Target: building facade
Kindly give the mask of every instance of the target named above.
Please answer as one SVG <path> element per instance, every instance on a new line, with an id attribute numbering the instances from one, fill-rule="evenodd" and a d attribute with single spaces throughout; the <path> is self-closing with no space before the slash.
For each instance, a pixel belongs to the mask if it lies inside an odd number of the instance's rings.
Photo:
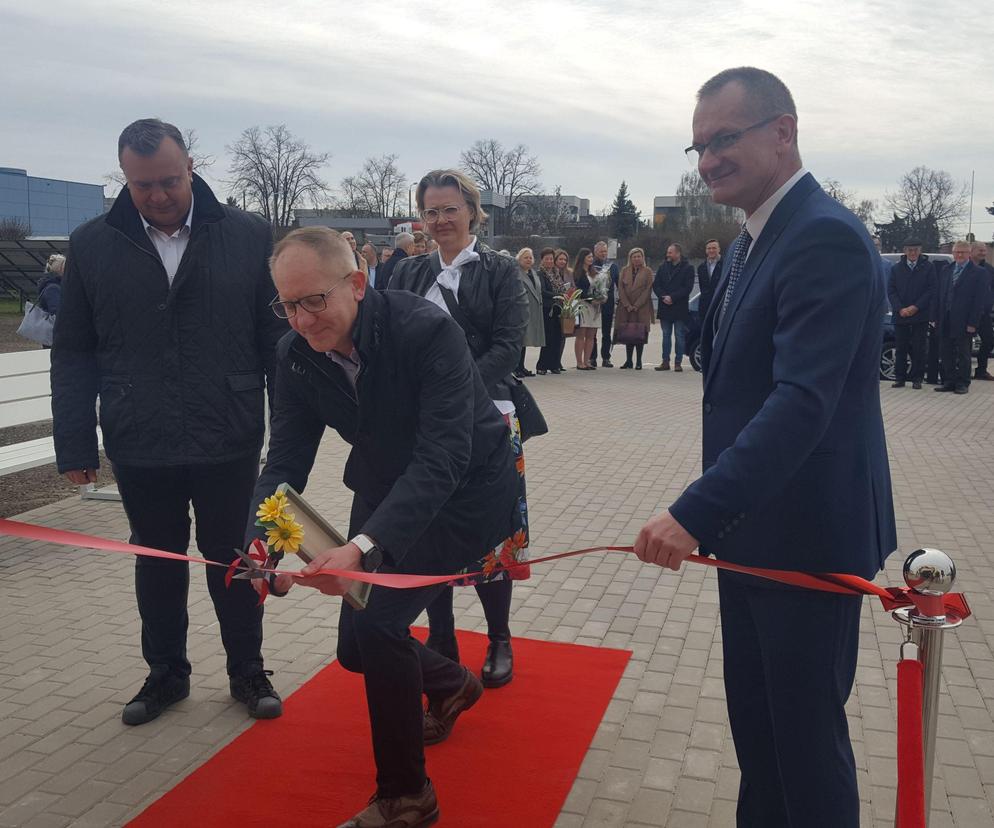
<path id="1" fill-rule="evenodd" d="M 0 167 L 0 221 L 16 222 L 26 228 L 33 237 L 66 237 L 80 224 L 104 213 L 104 200 L 103 185 L 89 184 L 29 176 L 24 169 Z"/>

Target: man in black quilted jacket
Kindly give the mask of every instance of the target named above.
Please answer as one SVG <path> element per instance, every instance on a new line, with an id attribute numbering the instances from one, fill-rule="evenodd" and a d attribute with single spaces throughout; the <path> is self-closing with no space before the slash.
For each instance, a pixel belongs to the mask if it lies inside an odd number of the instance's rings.
<path id="1" fill-rule="evenodd" d="M 272 232 L 265 220 L 219 203 L 205 182 L 194 173 L 180 130 L 157 119 L 143 119 L 130 124 L 119 137 L 118 156 L 127 184 L 108 213 L 81 226 L 72 234 L 52 357 L 53 423 L 58 470 L 76 485 L 96 482 L 98 465 L 97 401 L 100 427 L 129 522 L 132 543 L 184 554 L 190 541 L 190 504 L 195 514 L 197 547 L 206 558 L 228 564 L 242 541 L 263 443 L 265 379 L 275 366 L 275 344 L 287 328 L 267 307 L 275 294 L 267 263 L 272 247 Z M 141 647 L 150 672 L 138 694 L 124 707 L 123 722 L 143 725 L 189 694 L 191 666 L 186 656 L 188 564 L 149 557 L 136 558 L 135 587 L 142 624 Z M 226 654 L 231 694 L 257 718 L 279 717 L 283 707 L 262 666 L 262 610 L 248 581 L 235 581 L 226 590 L 221 567 L 205 568 Z"/>

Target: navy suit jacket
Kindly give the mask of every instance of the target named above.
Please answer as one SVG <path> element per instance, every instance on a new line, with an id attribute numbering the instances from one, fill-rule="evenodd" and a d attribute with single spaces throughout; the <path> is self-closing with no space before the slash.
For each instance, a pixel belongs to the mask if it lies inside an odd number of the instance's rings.
<path id="1" fill-rule="evenodd" d="M 906 256 L 902 256 L 899 262 L 892 265 L 888 281 L 888 296 L 893 315 L 893 324 L 908 325 L 928 322 L 931 318 L 932 304 L 934 299 L 936 278 L 932 262 L 920 257 L 914 269 L 909 267 Z M 898 314 L 902 308 L 912 306 L 918 307 L 918 312 L 911 317 L 902 317 Z"/>
<path id="2" fill-rule="evenodd" d="M 954 262 L 947 263 L 939 275 L 937 293 L 933 308 L 932 318 L 938 325 L 942 335 L 959 338 L 967 335 L 967 326 L 978 328 L 981 317 L 986 310 L 990 286 L 990 274 L 985 270 L 968 260 L 954 289 L 952 285 L 952 277 L 955 266 Z M 948 313 L 948 329 L 946 325 Z"/>
<path id="3" fill-rule="evenodd" d="M 824 192 L 812 175 L 805 175 L 775 208 L 746 262 L 716 337 L 712 340 L 715 313 L 728 282 L 725 272 L 703 325 L 703 473 L 670 508 L 672 515 L 701 543 L 701 549 L 729 561 L 768 568 L 853 573 L 872 579 L 897 544 L 889 469 L 879 395 L 878 367 L 886 296 L 873 243 L 859 219 Z M 734 244 L 727 260 L 734 261 Z"/>

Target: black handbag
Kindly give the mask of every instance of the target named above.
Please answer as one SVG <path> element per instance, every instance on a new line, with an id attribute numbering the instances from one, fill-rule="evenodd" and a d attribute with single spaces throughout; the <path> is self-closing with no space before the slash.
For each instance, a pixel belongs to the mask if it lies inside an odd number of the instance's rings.
<path id="1" fill-rule="evenodd" d="M 505 381 L 509 387 L 511 401 L 515 407 L 515 415 L 519 422 L 522 443 L 533 437 L 548 433 L 549 427 L 535 399 L 527 387 L 512 374 L 507 377 Z M 448 288 L 439 285 L 440 292 L 452 317 L 464 331 L 472 356 L 476 359 L 483 350 L 482 339 L 453 294 Z"/>

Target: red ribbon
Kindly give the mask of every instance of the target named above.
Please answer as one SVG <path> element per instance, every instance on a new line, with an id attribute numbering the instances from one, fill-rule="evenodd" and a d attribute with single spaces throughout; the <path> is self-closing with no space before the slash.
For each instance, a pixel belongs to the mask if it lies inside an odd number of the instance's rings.
<path id="1" fill-rule="evenodd" d="M 816 574 L 752 567 L 692 554 L 686 558 L 689 562 L 751 575 L 795 586 L 822 591 L 856 595 L 870 595 L 878 597 L 886 610 L 915 605 L 920 613 L 933 616 L 947 614 L 963 620 L 972 614 L 964 595 L 956 593 L 943 596 L 923 596 L 904 588 L 884 588 L 856 575 L 831 573 Z M 136 555 L 150 556 L 213 566 L 225 566 L 229 571 L 228 582 L 235 571 L 246 568 L 239 558 L 228 565 L 205 559 L 102 538 L 86 534 L 0 519 L 0 534 L 49 543 Z M 479 572 L 439 575 L 420 575 L 389 573 L 370 573 L 348 570 L 323 569 L 319 573 L 391 588 L 414 588 L 444 583 L 453 583 L 484 574 Z M 619 552 L 634 553 L 633 546 L 598 546 L 551 555 L 504 567 L 510 569 L 548 562 L 596 552 Z M 260 566 L 261 571 L 274 573 L 278 570 Z M 257 549 L 248 553 L 255 559 L 265 562 L 256 555 Z M 297 579 L 304 580 L 305 576 L 290 572 Z"/>

